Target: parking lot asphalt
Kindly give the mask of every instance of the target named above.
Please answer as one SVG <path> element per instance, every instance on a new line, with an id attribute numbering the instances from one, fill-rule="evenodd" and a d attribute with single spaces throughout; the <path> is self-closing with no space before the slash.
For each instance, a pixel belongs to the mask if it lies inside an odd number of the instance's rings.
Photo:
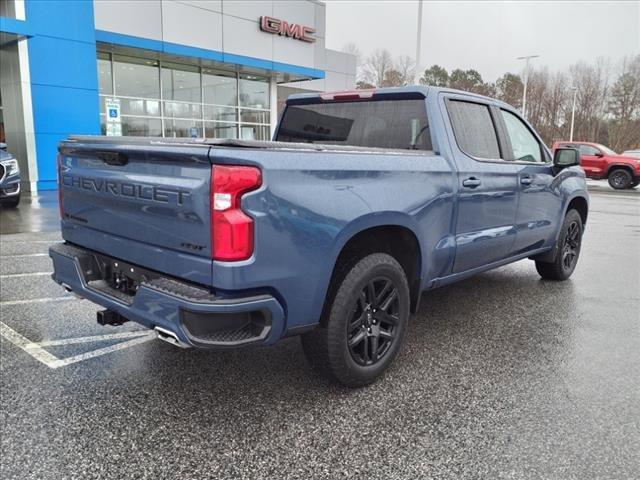
<path id="1" fill-rule="evenodd" d="M 35 207 L 26 201 L 17 211 L 0 212 L 1 351 L 0 360 L 1 478 L 61 479 L 66 478 L 197 478 L 532 479 L 638 479 L 640 451 L 640 190 L 618 193 L 597 185 L 592 188 L 591 209 L 579 265 L 571 280 L 563 283 L 541 281 L 531 261 L 522 261 L 425 294 L 418 314 L 413 319 L 404 349 L 386 376 L 370 387 L 351 391 L 325 382 L 308 368 L 298 338 L 288 339 L 272 347 L 222 352 L 182 350 L 155 339 L 133 323 L 118 327 L 100 327 L 95 322 L 95 305 L 69 296 L 50 280 L 51 264 L 46 254 L 49 244 L 59 239 L 55 199 L 44 196 Z"/>

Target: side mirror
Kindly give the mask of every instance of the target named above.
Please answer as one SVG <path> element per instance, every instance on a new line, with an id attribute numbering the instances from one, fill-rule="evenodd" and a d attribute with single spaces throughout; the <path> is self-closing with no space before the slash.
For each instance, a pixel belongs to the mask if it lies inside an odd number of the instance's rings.
<path id="1" fill-rule="evenodd" d="M 0 141 L 0 150 L 6 150 L 7 148 L 7 144 L 5 143 L 1 143 Z"/>
<path id="2" fill-rule="evenodd" d="M 560 170 L 568 167 L 580 165 L 580 155 L 578 150 L 573 148 L 557 148 L 554 153 L 553 164 L 556 169 Z"/>
<path id="3" fill-rule="evenodd" d="M 600 158 L 604 157 L 604 154 L 601 152 L 597 152 L 595 155 L 595 156 Z"/>

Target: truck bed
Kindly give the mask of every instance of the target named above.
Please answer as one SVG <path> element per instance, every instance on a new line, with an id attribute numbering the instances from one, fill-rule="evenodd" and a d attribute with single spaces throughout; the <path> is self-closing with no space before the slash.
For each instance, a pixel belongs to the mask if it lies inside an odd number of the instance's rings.
<path id="1" fill-rule="evenodd" d="M 357 153 L 386 154 L 400 154 L 404 155 L 411 154 L 422 155 L 435 153 L 431 151 L 404 149 L 395 149 L 353 146 L 312 143 L 302 143 L 254 140 L 202 138 L 166 138 L 130 137 L 87 136 L 73 135 L 63 142 L 63 146 L 70 147 L 75 143 L 85 143 L 120 146 L 126 145 L 147 146 L 153 146 L 157 147 L 162 145 L 173 146 L 181 145 L 188 146 L 208 146 L 216 148 L 235 148 L 269 150 L 329 152 L 344 153 L 353 152 Z"/>

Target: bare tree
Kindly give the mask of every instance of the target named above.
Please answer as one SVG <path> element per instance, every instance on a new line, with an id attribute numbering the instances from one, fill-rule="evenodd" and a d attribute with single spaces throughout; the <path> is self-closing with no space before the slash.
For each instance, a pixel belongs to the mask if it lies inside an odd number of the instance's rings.
<path id="1" fill-rule="evenodd" d="M 383 85 L 386 76 L 388 76 L 388 71 L 394 68 L 392 56 L 388 50 L 384 49 L 380 50 L 377 50 L 367 58 L 362 67 L 362 80 L 367 83 L 377 86 Z"/>
<path id="2" fill-rule="evenodd" d="M 640 143 L 640 55 L 622 60 L 621 73 L 612 87 L 608 107 L 608 112 L 611 118 L 608 128 L 609 146 L 615 150 L 621 151 L 630 148 L 638 147 Z"/>
<path id="3" fill-rule="evenodd" d="M 359 48 L 355 43 L 351 42 L 346 44 L 342 47 L 342 52 L 345 53 L 353 55 L 357 58 L 356 59 L 357 66 L 360 66 L 362 58 L 361 52 Z"/>
<path id="4" fill-rule="evenodd" d="M 575 138 L 584 141 L 596 141 L 601 140 L 600 134 L 603 124 L 604 116 L 607 109 L 609 88 L 609 61 L 599 58 L 594 65 L 589 65 L 583 62 L 573 65 L 569 69 L 573 85 L 577 88 L 576 121 Z"/>
<path id="5" fill-rule="evenodd" d="M 406 55 L 404 55 L 399 57 L 395 63 L 395 69 L 400 73 L 401 85 L 407 85 L 413 83 L 415 75 L 416 64 L 413 58 Z"/>
<path id="6" fill-rule="evenodd" d="M 358 46 L 355 43 L 351 42 L 344 45 L 341 52 L 355 56 L 356 62 L 356 80 L 357 82 L 362 80 L 362 57 L 361 52 Z"/>
<path id="7" fill-rule="evenodd" d="M 527 93 L 527 118 L 548 145 L 557 140 L 565 140 L 569 138 L 573 95 L 572 87 L 577 88 L 574 139 L 609 144 L 616 150 L 640 147 L 640 54 L 623 60 L 613 83 L 610 79 L 611 71 L 609 60 L 600 58 L 593 64 L 581 62 L 571 66 L 565 72 L 551 72 L 545 67 L 534 69 L 530 72 Z M 455 69 L 450 72 L 436 64 L 423 72 L 420 80 L 421 84 L 455 88 L 498 98 L 517 108 L 521 106 L 523 84 L 520 76 L 507 72 L 493 83 L 485 82 L 478 71 L 471 69 Z M 371 88 L 385 86 L 402 86 L 412 83 L 414 78 L 415 62 L 410 56 L 401 56 L 394 59 L 387 49 L 376 51 L 359 64 L 358 88 Z M 342 50 L 361 58 L 359 48 L 354 44 L 347 44 Z"/>
<path id="8" fill-rule="evenodd" d="M 557 140 L 562 140 L 569 137 L 572 93 L 567 75 L 562 72 L 558 72 L 549 76 L 548 85 L 545 96 L 541 100 L 543 109 L 542 112 L 544 119 L 543 129 L 540 133 L 549 144 Z"/>

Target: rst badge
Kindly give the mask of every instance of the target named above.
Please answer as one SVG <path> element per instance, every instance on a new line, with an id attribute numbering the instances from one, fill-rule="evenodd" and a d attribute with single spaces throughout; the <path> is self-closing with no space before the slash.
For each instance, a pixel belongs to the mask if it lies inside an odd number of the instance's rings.
<path id="1" fill-rule="evenodd" d="M 260 19 L 260 29 L 265 32 L 293 38 L 305 42 L 312 43 L 316 41 L 315 37 L 312 35 L 315 33 L 315 29 L 299 24 L 295 24 L 289 23 L 283 20 L 268 16 L 262 16 Z"/>

